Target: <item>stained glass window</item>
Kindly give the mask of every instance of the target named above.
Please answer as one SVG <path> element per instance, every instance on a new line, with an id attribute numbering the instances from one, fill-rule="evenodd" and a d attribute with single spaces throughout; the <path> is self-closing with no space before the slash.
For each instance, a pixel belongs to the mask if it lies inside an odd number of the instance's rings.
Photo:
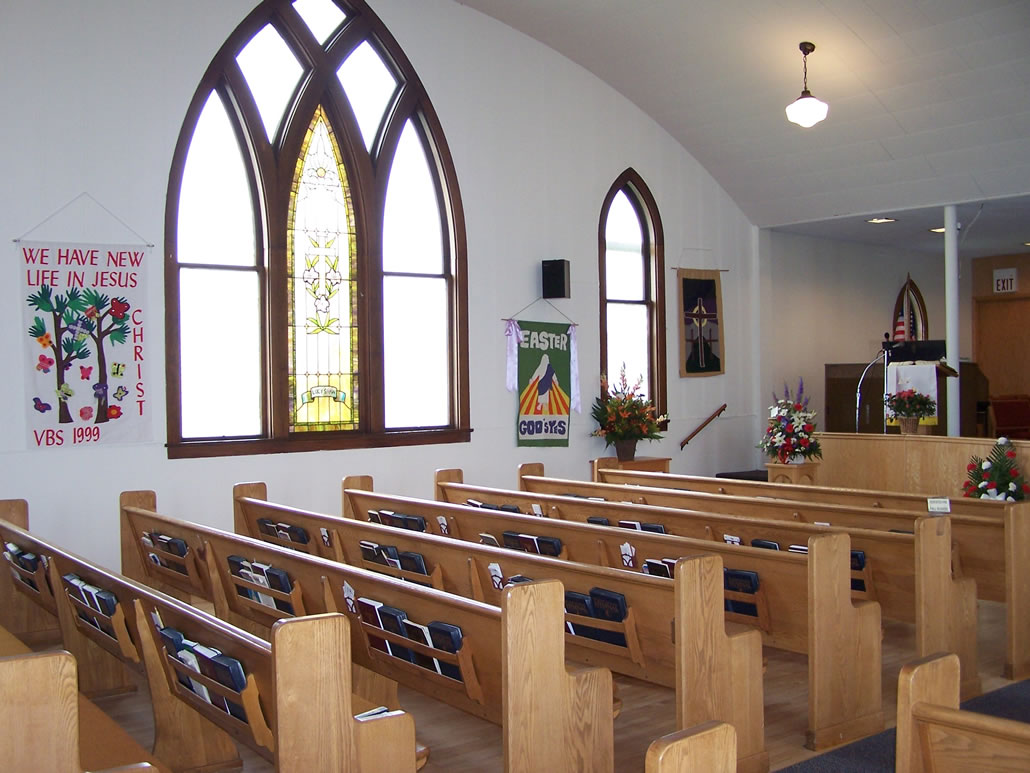
<path id="1" fill-rule="evenodd" d="M 363 0 L 263 0 L 225 43 L 193 96 L 175 153 L 166 218 L 167 258 L 166 306 L 180 321 L 167 327 L 169 456 L 177 457 L 468 441 L 469 418 L 465 231 L 457 179 L 439 120 L 424 87 L 397 43 Z"/>
<path id="2" fill-rule="evenodd" d="M 292 269 L 288 281 L 291 302 L 289 324 L 291 359 L 290 380 L 291 430 L 298 431 L 356 428 L 358 421 L 356 388 L 358 371 L 355 276 L 356 251 L 353 211 L 346 172 L 322 107 L 317 110 L 302 147 L 291 202 L 287 249 Z"/>

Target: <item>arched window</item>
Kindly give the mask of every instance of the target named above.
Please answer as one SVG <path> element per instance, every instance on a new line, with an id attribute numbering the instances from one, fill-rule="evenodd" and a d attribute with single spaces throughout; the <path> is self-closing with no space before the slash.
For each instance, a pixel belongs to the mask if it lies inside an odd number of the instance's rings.
<path id="1" fill-rule="evenodd" d="M 659 414 L 665 414 L 667 405 L 666 386 L 663 232 L 656 202 L 640 176 L 633 169 L 627 169 L 616 180 L 606 195 L 601 211 L 598 235 L 600 303 L 600 359 L 602 371 L 614 382 L 624 364 L 630 385 L 641 379 L 643 393 L 654 402 Z"/>
<path id="2" fill-rule="evenodd" d="M 362 0 L 264 0 L 236 30 L 215 57 L 194 96 L 179 137 L 171 171 L 166 214 L 166 299 L 169 456 L 196 456 L 465 441 L 469 439 L 464 222 L 456 175 L 438 118 L 420 80 L 393 37 Z"/>

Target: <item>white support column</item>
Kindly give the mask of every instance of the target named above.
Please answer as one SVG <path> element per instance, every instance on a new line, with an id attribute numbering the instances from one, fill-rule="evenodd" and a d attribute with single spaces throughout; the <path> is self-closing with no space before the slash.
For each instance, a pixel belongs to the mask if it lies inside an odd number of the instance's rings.
<path id="1" fill-rule="evenodd" d="M 954 371 L 959 371 L 959 273 L 958 250 L 958 227 L 955 205 L 947 205 L 944 209 L 945 243 L 945 302 L 946 324 L 946 362 Z M 947 435 L 952 436 L 960 436 L 960 393 L 959 378 L 950 378 L 947 382 Z"/>

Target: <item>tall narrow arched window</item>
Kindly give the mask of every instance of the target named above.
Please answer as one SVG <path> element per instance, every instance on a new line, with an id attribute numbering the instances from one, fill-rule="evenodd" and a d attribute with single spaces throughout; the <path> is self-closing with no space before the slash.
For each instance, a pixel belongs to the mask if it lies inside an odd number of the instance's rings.
<path id="1" fill-rule="evenodd" d="M 601 370 L 614 382 L 624 365 L 630 385 L 640 380 L 643 393 L 654 402 L 659 414 L 666 413 L 666 385 L 663 232 L 656 202 L 640 176 L 633 169 L 628 169 L 617 178 L 604 199 L 599 225 L 600 347 Z"/>
<path id="2" fill-rule="evenodd" d="M 188 110 L 172 163 L 166 213 L 166 312 L 169 456 L 198 456 L 463 441 L 469 439 L 464 221 L 456 176 L 440 123 L 424 88 L 398 44 L 363 0 L 264 0 L 234 32 L 211 63 Z"/>

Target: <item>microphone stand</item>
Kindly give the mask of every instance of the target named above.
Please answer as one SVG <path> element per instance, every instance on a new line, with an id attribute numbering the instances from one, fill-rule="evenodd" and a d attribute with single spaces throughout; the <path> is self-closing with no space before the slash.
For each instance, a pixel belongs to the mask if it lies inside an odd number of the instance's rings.
<path id="1" fill-rule="evenodd" d="M 859 430 L 860 414 L 860 406 L 862 383 L 869 369 L 882 357 L 884 358 L 885 380 L 885 390 L 886 388 L 886 369 L 889 355 L 888 351 L 891 344 L 889 341 L 884 341 L 881 349 L 869 363 L 865 368 L 860 377 L 856 391 L 856 434 Z M 884 419 L 884 433 L 886 433 L 885 417 Z"/>

